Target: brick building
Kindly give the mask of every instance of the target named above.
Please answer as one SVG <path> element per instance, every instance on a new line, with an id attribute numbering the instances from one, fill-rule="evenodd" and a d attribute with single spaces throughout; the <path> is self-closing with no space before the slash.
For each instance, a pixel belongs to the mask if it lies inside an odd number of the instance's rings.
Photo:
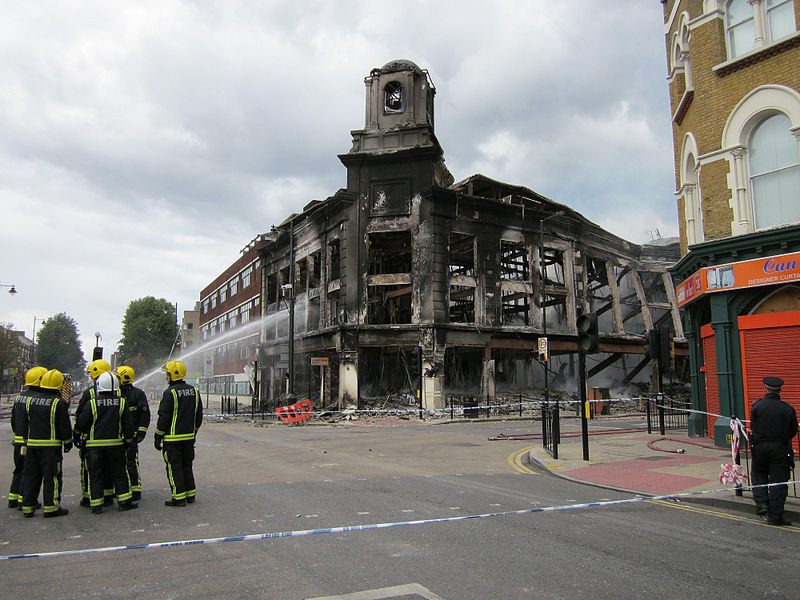
<path id="1" fill-rule="evenodd" d="M 456 183 L 445 165 L 442 150 L 434 132 L 434 88 L 426 72 L 410 61 L 399 60 L 372 70 L 366 80 L 366 115 L 364 128 L 352 132 L 352 149 L 339 157 L 347 171 L 347 186 L 323 201 L 313 201 L 267 234 L 261 247 L 263 332 L 259 352 L 263 401 L 274 403 L 288 390 L 313 399 L 319 407 L 340 407 L 367 399 L 403 395 L 425 408 L 442 408 L 448 395 L 464 393 L 491 399 L 500 393 L 543 386 L 545 371 L 537 356 L 538 342 L 546 330 L 551 358 L 550 383 L 562 389 L 576 389 L 577 315 L 591 311 L 599 316 L 600 352 L 590 358 L 590 385 L 627 382 L 650 371 L 644 348 L 645 332 L 661 327 L 676 338 L 683 338 L 672 282 L 666 269 L 678 259 L 678 244 L 638 246 L 610 234 L 569 208 L 526 188 L 475 175 Z"/>
<path id="2" fill-rule="evenodd" d="M 747 417 L 751 403 L 763 395 L 762 376 L 775 375 L 786 379 L 785 396 L 800 399 L 800 191 L 800 33 L 796 30 L 800 15 L 800 0 L 663 0 L 669 85 L 673 123 L 675 168 L 682 260 L 672 269 L 688 338 L 694 403 L 696 409 L 722 415 L 722 419 L 692 415 L 689 429 L 694 435 L 707 432 L 723 443 L 729 432 L 729 416 Z"/>
<path id="3" fill-rule="evenodd" d="M 194 342 L 194 349 L 182 348 L 182 355 L 190 372 L 199 370 L 197 379 L 202 391 L 212 394 L 229 394 L 248 395 L 252 393 L 250 379 L 244 368 L 255 361 L 260 332 L 257 322 L 261 312 L 261 272 L 258 252 L 266 242 L 266 236 L 255 237 L 241 252 L 241 256 L 202 290 L 197 315 L 192 315 L 193 310 L 185 313 L 183 327 L 200 328 L 196 336 L 189 335 L 185 339 L 186 343 Z"/>

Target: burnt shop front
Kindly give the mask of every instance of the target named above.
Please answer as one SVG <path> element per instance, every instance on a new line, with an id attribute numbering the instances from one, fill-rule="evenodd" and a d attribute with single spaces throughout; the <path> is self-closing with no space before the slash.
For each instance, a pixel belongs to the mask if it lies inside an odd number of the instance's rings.
<path id="1" fill-rule="evenodd" d="M 764 394 L 762 378 L 766 376 L 781 377 L 785 383 L 780 396 L 800 413 L 800 226 L 792 226 L 699 244 L 691 247 L 687 255 L 670 270 L 676 285 L 677 302 L 682 314 L 689 352 L 693 407 L 695 411 L 689 415 L 689 435 L 711 437 L 719 446 L 730 446 L 730 418 L 749 419 L 751 405 Z"/>

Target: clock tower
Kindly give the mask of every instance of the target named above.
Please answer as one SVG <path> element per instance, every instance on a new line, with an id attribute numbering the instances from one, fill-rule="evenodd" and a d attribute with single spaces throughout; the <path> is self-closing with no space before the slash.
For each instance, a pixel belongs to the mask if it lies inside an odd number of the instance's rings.
<path id="1" fill-rule="evenodd" d="M 405 164 L 404 169 L 408 175 L 408 161 L 428 163 L 432 180 L 427 181 L 427 186 L 434 185 L 446 188 L 454 182 L 452 176 L 444 165 L 443 152 L 434 133 L 434 98 L 436 91 L 427 72 L 408 60 L 394 60 L 379 68 L 374 68 L 365 79 L 366 91 L 366 106 L 365 125 L 363 129 L 352 131 L 353 144 L 350 152 L 339 157 L 348 168 L 356 162 L 363 164 L 362 160 L 376 159 L 383 163 L 385 159 L 397 158 L 409 152 L 415 156 L 406 156 L 396 162 Z M 352 189 L 351 185 L 353 173 L 349 173 L 348 188 Z M 413 168 L 411 172 L 419 172 Z"/>

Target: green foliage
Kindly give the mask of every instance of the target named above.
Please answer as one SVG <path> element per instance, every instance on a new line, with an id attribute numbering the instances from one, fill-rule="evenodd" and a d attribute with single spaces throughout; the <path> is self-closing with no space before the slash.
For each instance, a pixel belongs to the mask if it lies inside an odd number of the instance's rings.
<path id="1" fill-rule="evenodd" d="M 130 301 L 123 320 L 122 337 L 118 350 L 123 364 L 127 364 L 135 359 L 140 354 L 147 368 L 151 368 L 163 363 L 168 355 L 176 338 L 178 327 L 176 316 L 175 307 L 165 299 L 159 299 L 149 296 L 141 299 Z"/>
<path id="2" fill-rule="evenodd" d="M 36 364 L 51 369 L 57 369 L 63 373 L 68 374 L 74 379 L 79 380 L 83 378 L 86 364 L 79 340 L 79 334 L 76 321 L 62 312 L 50 318 L 46 319 L 37 333 Z"/>

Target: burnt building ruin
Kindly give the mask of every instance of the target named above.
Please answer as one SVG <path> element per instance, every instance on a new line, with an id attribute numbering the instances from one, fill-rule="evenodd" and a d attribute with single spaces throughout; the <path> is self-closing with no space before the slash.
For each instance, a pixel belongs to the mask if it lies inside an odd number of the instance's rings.
<path id="1" fill-rule="evenodd" d="M 366 80 L 366 126 L 352 133 L 352 149 L 339 157 L 347 170 L 347 186 L 323 201 L 313 201 L 266 234 L 260 251 L 263 328 L 258 352 L 262 402 L 277 404 L 288 391 L 311 398 L 318 408 L 338 408 L 368 398 L 407 395 L 424 408 L 443 408 L 447 394 L 465 393 L 491 399 L 499 392 L 541 387 L 544 370 L 537 353 L 539 337 L 548 334 L 552 386 L 576 388 L 577 316 L 595 311 L 599 321 L 600 347 L 589 363 L 589 376 L 621 382 L 647 376 L 646 331 L 661 328 L 677 339 L 684 338 L 668 268 L 678 260 L 678 245 L 634 245 L 602 229 L 568 207 L 552 201 L 527 188 L 476 175 L 455 183 L 443 160 L 443 151 L 434 133 L 434 87 L 426 71 L 403 59 L 372 70 Z"/>

